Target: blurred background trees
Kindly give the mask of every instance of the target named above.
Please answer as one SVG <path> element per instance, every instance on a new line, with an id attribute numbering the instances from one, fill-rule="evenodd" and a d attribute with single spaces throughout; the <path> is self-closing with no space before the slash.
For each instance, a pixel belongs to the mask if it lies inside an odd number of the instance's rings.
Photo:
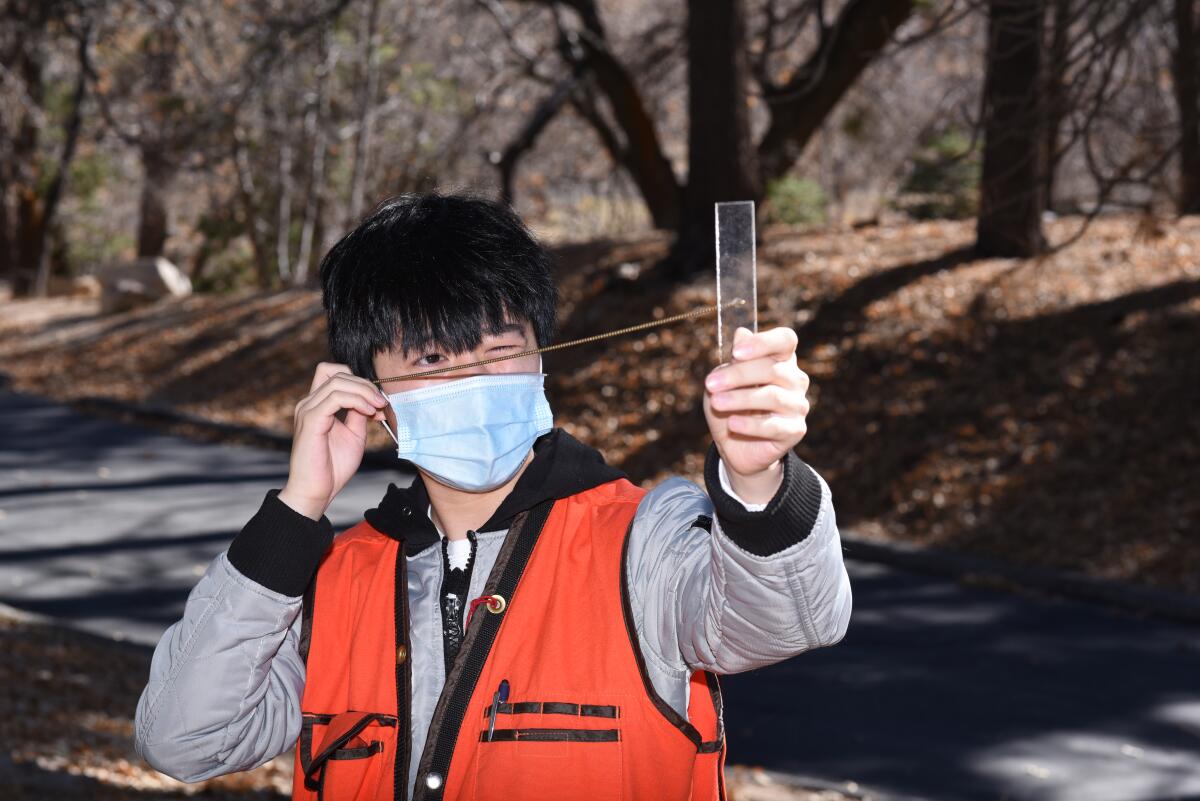
<path id="1" fill-rule="evenodd" d="M 321 255 L 340 233 L 385 196 L 429 187 L 470 187 L 509 198 L 543 233 L 578 240 L 658 228 L 676 236 L 670 273 L 681 277 L 709 263 L 712 202 L 746 197 L 761 201 L 764 221 L 853 225 L 896 213 L 914 217 L 976 217 L 979 253 L 1029 257 L 1052 247 L 1041 227 L 1048 213 L 1080 215 L 1081 223 L 1106 212 L 1200 213 L 1200 17 L 1195 0 L 494 0 L 327 0 L 224 2 L 168 0 L 0 0 L 0 277 L 18 294 L 46 293 L 60 279 L 134 256 L 167 256 L 202 289 L 309 284 Z"/>

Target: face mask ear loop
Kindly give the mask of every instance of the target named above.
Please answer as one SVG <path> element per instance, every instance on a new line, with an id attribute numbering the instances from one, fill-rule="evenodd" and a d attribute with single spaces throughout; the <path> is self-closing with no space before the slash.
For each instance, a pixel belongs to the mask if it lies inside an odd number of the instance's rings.
<path id="1" fill-rule="evenodd" d="M 398 448 L 399 447 L 399 443 L 398 439 L 386 422 L 386 420 L 381 420 L 380 422 L 391 437 L 395 442 Z"/>

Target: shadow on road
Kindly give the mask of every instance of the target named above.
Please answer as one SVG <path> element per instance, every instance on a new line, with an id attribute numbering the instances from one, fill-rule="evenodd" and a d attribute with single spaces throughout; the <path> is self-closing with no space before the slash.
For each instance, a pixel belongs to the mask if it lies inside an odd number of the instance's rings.
<path id="1" fill-rule="evenodd" d="M 724 679 L 730 760 L 837 780 L 851 780 L 903 796 L 954 799 L 1175 799 L 1200 792 L 1200 630 L 1113 614 L 1080 604 L 1026 598 L 859 564 L 852 569 L 855 609 L 847 639 L 833 648 L 812 652 L 772 667 Z"/>

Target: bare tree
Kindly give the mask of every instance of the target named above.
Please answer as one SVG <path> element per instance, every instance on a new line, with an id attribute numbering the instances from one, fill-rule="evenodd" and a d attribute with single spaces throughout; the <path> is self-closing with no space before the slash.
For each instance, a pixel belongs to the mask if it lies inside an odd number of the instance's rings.
<path id="1" fill-rule="evenodd" d="M 688 179 L 678 177 L 666 155 L 660 131 L 632 72 L 617 56 L 594 0 L 525 0 L 550 9 L 575 15 L 576 28 L 559 22 L 560 40 L 578 45 L 557 48 L 562 58 L 579 70 L 578 88 L 570 104 L 553 100 L 562 87 L 555 86 L 537 110 L 528 130 L 544 128 L 550 113 L 569 105 L 592 127 L 602 145 L 632 177 L 657 227 L 675 229 L 682 245 L 698 237 L 707 242 L 714 199 L 761 199 L 768 181 L 790 171 L 816 131 L 870 63 L 890 43 L 897 28 L 912 15 L 916 4 L 910 0 L 847 0 L 830 20 L 822 0 L 767 0 L 766 25 L 752 36 L 765 42 L 754 59 L 748 52 L 745 0 L 691 0 L 686 27 L 689 83 Z M 757 144 L 752 136 L 751 84 L 756 83 L 768 117 L 765 132 Z M 478 0 L 495 15 L 511 44 L 517 37 L 492 0 Z M 700 267 L 700 262 L 678 249 L 680 275 Z M 772 58 L 781 56 L 791 63 L 786 80 L 779 80 Z M 512 157 L 499 161 L 510 176 L 514 167 Z M 536 56 L 518 53 L 526 63 Z"/>
<path id="2" fill-rule="evenodd" d="M 88 92 L 88 70 L 94 16 L 102 11 L 102 5 L 59 1 L 6 0 L 0 7 L 0 81 L 6 106 L 0 131 L 0 276 L 10 277 L 15 294 L 47 293 L 52 265 L 51 241 L 70 166 L 77 150 Z M 64 119 L 57 119 L 58 111 L 50 106 L 51 61 L 57 45 L 64 40 L 74 43 L 74 76 Z M 52 155 L 48 152 L 60 137 L 62 143 Z"/>

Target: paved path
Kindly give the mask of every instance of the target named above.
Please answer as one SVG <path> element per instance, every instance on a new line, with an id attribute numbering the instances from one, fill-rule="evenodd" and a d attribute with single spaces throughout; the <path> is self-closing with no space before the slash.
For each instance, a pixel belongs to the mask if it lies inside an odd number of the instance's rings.
<path id="1" fill-rule="evenodd" d="M 987 591 L 872 564 L 850 562 L 856 610 L 844 643 L 764 670 L 725 679 L 731 760 L 833 781 L 854 780 L 879 798 L 1154 801 L 1200 797 L 1200 629 L 1123 616 L 1090 606 Z M 257 507 L 267 489 L 282 484 L 287 455 L 259 449 L 208 445 L 78 415 L 67 408 L 0 391 L 0 602 L 65 619 L 93 631 L 152 643 L 177 614 L 196 577 Z M 377 500 L 394 473 L 360 472 L 330 514 L 338 525 L 348 525 Z"/>

